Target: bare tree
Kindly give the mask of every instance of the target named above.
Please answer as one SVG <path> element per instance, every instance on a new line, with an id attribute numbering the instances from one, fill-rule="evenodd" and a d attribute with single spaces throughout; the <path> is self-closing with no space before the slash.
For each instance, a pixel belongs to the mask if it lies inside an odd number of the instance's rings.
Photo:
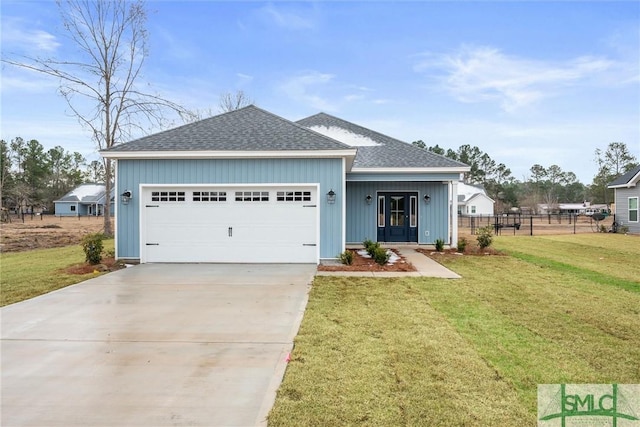
<path id="1" fill-rule="evenodd" d="M 166 112 L 173 111 L 184 117 L 190 114 L 184 108 L 155 94 L 145 92 L 139 89 L 142 69 L 148 55 L 145 5 L 143 0 L 58 0 L 58 6 L 66 33 L 79 52 L 78 57 L 59 59 L 32 57 L 23 57 L 19 60 L 2 59 L 7 63 L 58 78 L 60 82 L 59 91 L 81 124 L 89 130 L 99 150 L 108 149 L 139 132 L 146 132 L 154 127 L 163 125 Z M 111 236 L 111 198 L 107 197 L 104 210 L 104 233 Z M 105 159 L 106 194 L 111 194 L 112 180 L 111 159 Z"/>
<path id="2" fill-rule="evenodd" d="M 247 96 L 242 90 L 238 90 L 236 93 L 232 93 L 228 92 L 220 96 L 219 108 L 221 113 L 227 112 L 234 111 L 254 103 L 254 101 Z"/>

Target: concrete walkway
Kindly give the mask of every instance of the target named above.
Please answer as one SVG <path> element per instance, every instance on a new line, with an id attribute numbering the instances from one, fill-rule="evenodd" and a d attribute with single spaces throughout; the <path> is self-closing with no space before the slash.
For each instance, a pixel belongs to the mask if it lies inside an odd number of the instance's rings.
<path id="1" fill-rule="evenodd" d="M 455 279 L 462 277 L 448 269 L 430 258 L 415 250 L 415 247 L 405 245 L 389 247 L 398 251 L 401 256 L 402 256 L 415 267 L 417 271 L 413 272 L 347 272 L 319 271 L 315 274 L 318 276 L 339 276 L 362 277 L 377 277 L 381 278 L 388 277 L 429 277 Z"/>

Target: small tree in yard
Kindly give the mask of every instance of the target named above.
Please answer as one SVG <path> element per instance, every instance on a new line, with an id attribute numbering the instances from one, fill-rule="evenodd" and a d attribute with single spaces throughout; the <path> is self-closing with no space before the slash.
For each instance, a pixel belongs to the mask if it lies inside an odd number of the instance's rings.
<path id="1" fill-rule="evenodd" d="M 85 236 L 82 240 L 82 244 L 83 250 L 85 254 L 85 260 L 90 264 L 95 265 L 100 263 L 102 259 L 102 255 L 104 234 L 100 233 L 93 233 Z"/>
<path id="2" fill-rule="evenodd" d="M 483 227 L 478 230 L 477 239 L 478 245 L 481 250 L 483 250 L 488 247 L 492 244 L 493 236 L 492 225 L 487 226 Z"/>
<path id="3" fill-rule="evenodd" d="M 155 94 L 144 91 L 141 73 L 147 54 L 146 10 L 143 0 L 59 0 L 58 4 L 63 27 L 77 53 L 58 59 L 25 56 L 20 59 L 3 58 L 2 62 L 55 77 L 60 82 L 58 89 L 73 113 L 82 125 L 89 130 L 98 150 L 108 149 L 140 132 L 146 132 L 151 128 L 164 125 L 164 111 L 173 111 L 183 116 L 191 116 L 184 108 Z M 112 236 L 110 217 L 111 209 L 110 198 L 106 197 L 104 208 L 104 231 L 107 236 Z M 105 159 L 105 175 L 106 193 L 110 195 L 112 183 L 110 159 Z"/>

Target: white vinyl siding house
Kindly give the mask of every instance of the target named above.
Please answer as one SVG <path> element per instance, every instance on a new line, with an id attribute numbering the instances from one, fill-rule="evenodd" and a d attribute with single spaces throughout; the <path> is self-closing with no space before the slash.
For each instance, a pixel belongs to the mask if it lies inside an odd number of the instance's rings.
<path id="1" fill-rule="evenodd" d="M 486 191 L 482 186 L 463 183 L 458 183 L 458 211 L 461 215 L 468 216 L 493 216 L 494 212 L 494 200 L 487 196 Z"/>

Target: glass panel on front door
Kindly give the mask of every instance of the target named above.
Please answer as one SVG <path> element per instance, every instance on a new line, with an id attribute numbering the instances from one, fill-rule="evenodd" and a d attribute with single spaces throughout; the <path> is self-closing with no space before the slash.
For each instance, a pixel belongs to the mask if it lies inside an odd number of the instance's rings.
<path id="1" fill-rule="evenodd" d="M 390 213 L 390 226 L 403 226 L 405 223 L 405 207 L 404 196 L 391 196 Z"/>

